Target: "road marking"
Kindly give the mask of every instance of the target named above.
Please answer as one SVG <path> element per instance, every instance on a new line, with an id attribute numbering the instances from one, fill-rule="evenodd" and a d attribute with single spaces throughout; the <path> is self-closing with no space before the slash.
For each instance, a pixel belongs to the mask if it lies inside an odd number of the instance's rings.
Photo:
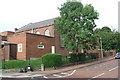
<path id="1" fill-rule="evenodd" d="M 64 76 L 60 76 L 60 75 L 53 74 L 53 76 L 57 76 L 59 77 L 55 77 L 53 78 L 65 77 L 66 77 L 70 76 L 74 74 L 76 70 L 75 70 L 70 74 L 68 74 Z M 48 78 L 49 77 L 43 76 L 44 78 Z"/>
<path id="2" fill-rule="evenodd" d="M 67 73 L 60 73 L 63 74 L 69 74 Z"/>
<path id="3" fill-rule="evenodd" d="M 98 75 L 93 77 L 90 79 L 87 80 L 92 80 L 93 78 L 97 78 L 105 74 L 103 73 L 102 73 Z"/>
<path id="4" fill-rule="evenodd" d="M 62 76 L 55 74 L 52 76 L 61 77 L 62 77 Z"/>
<path id="5" fill-rule="evenodd" d="M 48 78 L 49 77 L 43 76 L 44 78 Z"/>
<path id="6" fill-rule="evenodd" d="M 103 73 L 102 73 L 98 75 L 91 78 L 97 78 L 105 74 Z"/>
<path id="7" fill-rule="evenodd" d="M 115 69 L 119 67 L 117 66 L 113 68 L 108 71 L 111 71 Z"/>

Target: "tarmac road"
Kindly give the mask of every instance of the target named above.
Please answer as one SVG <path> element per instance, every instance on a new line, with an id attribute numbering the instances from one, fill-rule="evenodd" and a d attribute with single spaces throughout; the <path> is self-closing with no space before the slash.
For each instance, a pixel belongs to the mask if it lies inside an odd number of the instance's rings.
<path id="1" fill-rule="evenodd" d="M 99 79 L 104 80 L 108 79 L 106 80 L 119 80 L 117 79 L 118 77 L 118 68 L 119 68 L 118 64 L 119 60 L 117 59 L 116 59 L 106 62 L 90 66 L 83 68 L 78 69 L 66 72 L 62 72 L 58 74 L 53 74 L 53 75 L 46 77 L 48 76 L 44 76 L 44 78 L 48 79 L 49 78 L 54 78 L 58 79 L 63 78 L 61 79 L 68 78 L 68 80 L 71 79 L 75 79 L 73 80 L 80 79 L 91 80 L 95 79 L 93 80 Z"/>
<path id="2" fill-rule="evenodd" d="M 59 72 L 61 73 L 53 74 L 48 76 L 46 75 L 45 77 L 45 75 L 37 77 L 38 76 L 34 77 L 22 78 L 17 79 L 13 78 L 8 78 L 10 79 L 6 78 L 2 79 L 3 80 L 118 80 L 119 73 L 118 75 L 118 73 L 120 60 L 116 59 L 115 59 L 105 62 L 89 66 L 81 68 L 78 68 L 67 71 L 63 72 L 65 71 Z"/>

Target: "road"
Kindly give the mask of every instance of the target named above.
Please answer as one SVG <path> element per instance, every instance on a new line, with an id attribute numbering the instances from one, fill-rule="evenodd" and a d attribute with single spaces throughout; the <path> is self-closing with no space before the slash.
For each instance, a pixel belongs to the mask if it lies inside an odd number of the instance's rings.
<path id="1" fill-rule="evenodd" d="M 82 68 L 75 69 L 70 71 L 62 72 L 58 74 L 53 74 L 48 76 L 44 76 L 40 77 L 42 76 L 38 77 L 35 77 L 31 79 L 29 78 L 30 79 L 25 78 L 27 79 L 2 79 L 5 80 L 44 80 L 48 79 L 55 80 L 81 80 L 79 79 L 84 80 L 98 80 L 96 79 L 101 80 L 119 80 L 117 79 L 119 75 L 118 75 L 120 60 L 116 59 L 115 59 L 107 62 L 97 64 Z"/>

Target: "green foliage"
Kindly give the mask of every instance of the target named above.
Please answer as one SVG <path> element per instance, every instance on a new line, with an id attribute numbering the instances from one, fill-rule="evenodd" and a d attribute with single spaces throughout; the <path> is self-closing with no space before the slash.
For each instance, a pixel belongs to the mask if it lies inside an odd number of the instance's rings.
<path id="1" fill-rule="evenodd" d="M 67 55 L 69 59 L 69 62 L 73 63 L 78 61 L 78 58 L 76 53 L 70 53 Z"/>
<path id="2" fill-rule="evenodd" d="M 98 19 L 98 12 L 94 10 L 94 8 L 91 4 L 87 5 L 84 6 L 81 2 L 68 2 L 64 3 L 61 7 L 62 8 L 59 8 L 60 13 L 60 17 L 56 18 L 55 23 L 55 28 L 60 35 L 64 38 L 63 43 L 64 41 L 64 46 L 65 46 L 67 50 L 71 49 L 76 51 L 78 54 L 78 48 L 84 48 L 89 49 L 89 47 L 97 47 L 96 46 L 96 37 L 93 33 L 93 28 L 97 27 L 96 26 L 95 22 L 93 21 L 96 19 Z M 89 46 L 88 45 L 88 44 L 92 44 Z"/>
<path id="3" fill-rule="evenodd" d="M 86 57 L 86 61 L 91 60 L 91 57 Z"/>
<path id="4" fill-rule="evenodd" d="M 77 54 L 78 58 L 78 61 L 85 61 L 86 60 L 86 56 L 85 53 L 79 53 Z"/>
<path id="5" fill-rule="evenodd" d="M 95 31 L 95 33 L 98 37 L 99 39 L 101 37 L 102 44 L 102 48 L 106 50 L 116 49 L 120 49 L 120 45 L 119 47 L 120 43 L 120 33 L 112 31 L 111 30 L 109 27 L 104 27 L 101 29 L 97 28 Z"/>
<path id="6" fill-rule="evenodd" d="M 91 53 L 91 59 L 97 59 L 98 57 L 96 53 Z"/>
<path id="7" fill-rule="evenodd" d="M 42 62 L 45 66 L 46 67 L 54 67 L 62 65 L 62 56 L 63 55 L 59 54 L 54 53 L 56 54 L 49 53 L 42 56 Z"/>
<path id="8" fill-rule="evenodd" d="M 79 54 L 73 53 L 69 53 L 67 56 L 69 57 L 69 61 L 72 63 L 79 61 L 85 61 L 86 60 L 86 56 L 85 53 L 77 53 Z"/>
<path id="9" fill-rule="evenodd" d="M 62 57 L 62 61 L 64 65 L 65 64 L 69 63 L 69 59 L 66 57 Z"/>
<path id="10" fill-rule="evenodd" d="M 111 32 L 111 29 L 107 26 L 106 26 L 102 28 L 101 31 L 110 32 Z"/>
<path id="11" fill-rule="evenodd" d="M 5 69 L 11 69 L 24 68 L 29 65 L 29 60 L 9 60 L 11 61 L 4 61 L 6 62 L 3 61 L 2 67 L 3 69 L 5 65 Z M 30 60 L 30 65 L 34 67 L 40 67 L 41 63 L 41 60 Z"/>

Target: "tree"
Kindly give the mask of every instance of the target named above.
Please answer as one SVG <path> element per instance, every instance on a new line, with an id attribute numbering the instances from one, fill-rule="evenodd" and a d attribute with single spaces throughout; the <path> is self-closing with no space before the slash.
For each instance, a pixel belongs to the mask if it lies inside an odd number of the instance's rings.
<path id="1" fill-rule="evenodd" d="M 116 49 L 120 49 L 119 44 L 120 46 L 120 33 L 112 31 L 111 30 L 109 27 L 104 27 L 101 29 L 97 28 L 95 31 L 96 35 L 98 35 L 99 39 L 101 37 L 103 49 L 108 50 Z"/>
<path id="2" fill-rule="evenodd" d="M 111 30 L 108 26 L 104 26 L 101 30 L 107 32 L 111 32 Z"/>
<path id="3" fill-rule="evenodd" d="M 62 8 L 59 8 L 60 13 L 60 17 L 56 18 L 55 23 L 55 28 L 59 34 L 60 35 L 64 38 L 63 43 L 64 41 L 64 46 L 65 46 L 67 50 L 71 49 L 76 51 L 77 54 L 79 52 L 79 48 L 84 48 L 82 49 L 86 48 L 85 49 L 96 47 L 93 45 L 96 45 L 96 41 L 95 36 L 93 33 L 93 28 L 97 27 L 96 26 L 95 21 L 94 23 L 95 19 L 98 19 L 98 12 L 94 10 L 94 7 L 90 4 L 85 6 L 80 2 L 68 2 L 64 3 L 61 7 Z"/>

